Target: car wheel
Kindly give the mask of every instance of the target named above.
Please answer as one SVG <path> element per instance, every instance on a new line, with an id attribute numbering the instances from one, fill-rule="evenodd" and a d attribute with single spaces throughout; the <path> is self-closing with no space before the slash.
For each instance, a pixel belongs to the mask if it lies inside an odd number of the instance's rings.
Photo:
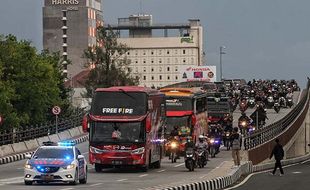
<path id="1" fill-rule="evenodd" d="M 24 181 L 25 185 L 32 185 L 34 183 L 31 181 Z"/>
<path id="2" fill-rule="evenodd" d="M 79 178 L 78 174 L 78 170 L 76 168 L 74 179 L 75 180 L 68 183 L 71 185 L 76 185 L 78 183 L 79 179 L 77 178 Z"/>
<path id="3" fill-rule="evenodd" d="M 80 183 L 82 184 L 86 184 L 87 182 L 87 166 L 86 169 L 84 178 L 79 180 Z"/>

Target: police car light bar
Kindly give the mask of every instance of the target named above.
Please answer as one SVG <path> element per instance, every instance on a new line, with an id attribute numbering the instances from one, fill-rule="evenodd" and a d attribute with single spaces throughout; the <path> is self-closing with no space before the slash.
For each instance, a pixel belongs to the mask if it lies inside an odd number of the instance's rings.
<path id="1" fill-rule="evenodd" d="M 68 142 L 58 142 L 58 146 L 75 146 L 75 143 L 71 141 L 66 141 Z"/>
<path id="2" fill-rule="evenodd" d="M 50 141 L 47 141 L 42 143 L 44 146 L 57 146 L 57 143 L 55 142 Z"/>

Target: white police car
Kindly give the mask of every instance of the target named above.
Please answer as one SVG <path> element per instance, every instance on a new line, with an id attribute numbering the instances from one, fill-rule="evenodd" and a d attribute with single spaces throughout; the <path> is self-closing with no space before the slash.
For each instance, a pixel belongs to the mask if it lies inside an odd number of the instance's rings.
<path id="1" fill-rule="evenodd" d="M 26 157 L 28 159 L 25 165 L 24 174 L 24 181 L 26 185 L 32 185 L 34 181 L 38 183 L 61 182 L 67 182 L 70 184 L 74 185 L 78 183 L 85 184 L 87 181 L 87 163 L 83 155 L 81 155 L 80 151 L 75 147 L 73 143 L 54 143 L 49 141 L 43 143 L 44 145 L 38 148 L 33 155 L 27 155 Z"/>

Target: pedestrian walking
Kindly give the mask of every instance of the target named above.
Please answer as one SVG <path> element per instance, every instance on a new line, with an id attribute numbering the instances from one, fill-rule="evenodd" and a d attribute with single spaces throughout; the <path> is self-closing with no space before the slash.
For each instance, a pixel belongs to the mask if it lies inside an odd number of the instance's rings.
<path id="1" fill-rule="evenodd" d="M 231 141 L 232 152 L 232 156 L 234 161 L 234 167 L 236 167 L 240 166 L 240 153 L 242 142 L 242 138 L 240 133 L 238 133 L 238 128 L 236 127 L 234 127 L 233 132 L 230 139 Z"/>
<path id="2" fill-rule="evenodd" d="M 270 174 L 275 175 L 277 169 L 279 166 L 280 172 L 280 176 L 282 176 L 284 174 L 281 162 L 282 158 L 283 160 L 284 154 L 283 146 L 280 144 L 279 139 L 277 139 L 275 140 L 276 144 L 273 149 L 270 156 L 270 160 L 274 155 L 275 160 L 276 160 L 273 172 Z"/>

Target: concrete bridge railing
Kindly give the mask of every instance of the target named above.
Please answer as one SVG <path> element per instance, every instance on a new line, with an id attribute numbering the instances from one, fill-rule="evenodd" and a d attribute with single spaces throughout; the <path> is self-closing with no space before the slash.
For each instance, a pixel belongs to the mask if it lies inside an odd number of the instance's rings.
<path id="1" fill-rule="evenodd" d="M 248 160 L 252 161 L 253 165 L 260 163 L 269 158 L 271 152 L 274 145 L 274 139 L 278 138 L 283 145 L 292 145 L 291 140 L 300 129 L 300 128 L 305 127 L 306 116 L 309 115 L 309 92 L 310 82 L 308 79 L 307 88 L 301 93 L 301 98 L 298 104 L 282 119 L 272 124 L 261 129 L 250 135 L 245 137 L 245 148 L 248 152 Z M 292 150 L 288 157 L 294 157 Z M 306 146 L 307 140 L 303 139 L 304 146 Z M 286 147 L 286 151 L 290 149 Z"/>

